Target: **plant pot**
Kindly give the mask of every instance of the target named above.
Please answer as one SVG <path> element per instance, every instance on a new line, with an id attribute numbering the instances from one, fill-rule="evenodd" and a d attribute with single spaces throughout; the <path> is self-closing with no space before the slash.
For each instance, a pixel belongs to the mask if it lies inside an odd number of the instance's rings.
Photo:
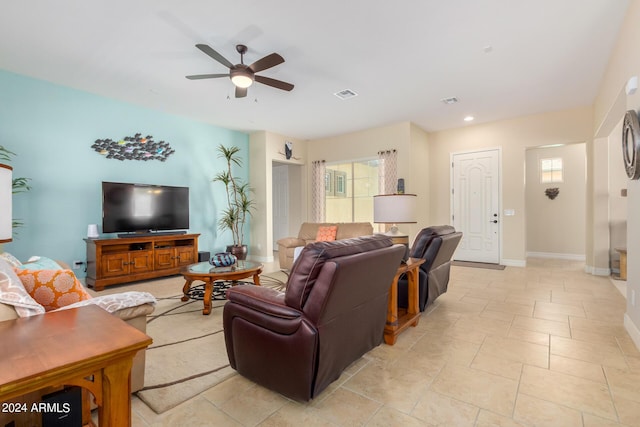
<path id="1" fill-rule="evenodd" d="M 232 254 L 239 260 L 245 260 L 247 256 L 247 252 L 248 250 L 246 245 L 240 245 L 238 246 L 234 245 L 230 245 L 226 247 L 226 251 Z"/>

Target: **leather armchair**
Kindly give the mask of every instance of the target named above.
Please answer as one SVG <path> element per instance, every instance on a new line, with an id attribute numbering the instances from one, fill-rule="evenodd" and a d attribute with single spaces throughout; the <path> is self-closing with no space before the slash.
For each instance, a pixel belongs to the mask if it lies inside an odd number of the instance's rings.
<path id="1" fill-rule="evenodd" d="M 447 290 L 450 272 L 451 259 L 462 237 L 462 232 L 456 232 L 452 226 L 444 225 L 423 228 L 416 237 L 410 251 L 410 257 L 421 258 L 427 260 L 420 266 L 419 277 L 419 310 L 423 311 L 434 302 L 436 298 Z M 401 277 L 398 281 L 398 307 L 407 307 L 407 277 Z"/>
<path id="2" fill-rule="evenodd" d="M 285 292 L 252 285 L 239 285 L 227 290 L 227 301 L 222 315 L 226 345 L 230 365 L 246 378 L 295 400 L 308 402 L 339 377 L 344 369 L 367 352 L 382 342 L 387 310 L 389 289 L 405 250 L 404 245 L 392 245 L 389 237 L 378 235 L 327 242 L 318 242 L 307 245 L 293 265 Z"/>

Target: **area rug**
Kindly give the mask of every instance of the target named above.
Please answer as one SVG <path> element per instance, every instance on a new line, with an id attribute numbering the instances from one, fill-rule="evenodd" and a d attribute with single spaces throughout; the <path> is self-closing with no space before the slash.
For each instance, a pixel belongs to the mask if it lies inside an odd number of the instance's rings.
<path id="1" fill-rule="evenodd" d="M 483 263 L 479 262 L 459 261 L 452 261 L 452 265 L 456 266 L 487 269 L 498 270 L 503 270 L 507 267 L 499 264 Z"/>
<path id="2" fill-rule="evenodd" d="M 235 371 L 229 366 L 224 339 L 222 320 L 223 307 L 226 301 L 222 300 L 213 301 L 210 315 L 202 315 L 203 301 L 197 300 L 181 301 L 181 292 L 170 296 L 158 297 L 158 303 L 154 312 L 147 320 L 147 334 L 153 339 L 153 343 L 146 351 L 145 384 L 143 389 L 137 392 L 137 396 L 157 413 L 162 413 L 174 407 L 234 375 Z M 262 285 L 282 289 L 287 276 L 282 273 L 271 273 L 260 277 Z M 182 289 L 183 279 L 176 278 L 172 289 Z M 158 289 L 158 295 L 163 293 Z"/>

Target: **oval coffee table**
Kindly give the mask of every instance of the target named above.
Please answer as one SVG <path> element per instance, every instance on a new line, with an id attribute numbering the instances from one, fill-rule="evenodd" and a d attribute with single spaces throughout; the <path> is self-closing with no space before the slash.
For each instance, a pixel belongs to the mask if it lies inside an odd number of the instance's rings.
<path id="1" fill-rule="evenodd" d="M 260 286 L 260 281 L 259 277 L 263 268 L 262 264 L 254 262 L 242 260 L 238 260 L 234 265 L 227 267 L 214 267 L 208 262 L 202 262 L 185 267 L 181 272 L 186 281 L 183 287 L 183 294 L 182 301 L 187 301 L 190 299 L 202 299 L 204 304 L 203 315 L 208 315 L 211 311 L 212 299 L 225 299 L 225 292 L 228 288 L 237 284 L 242 279 L 253 277 L 253 284 Z M 203 281 L 204 285 L 191 286 L 194 281 Z"/>

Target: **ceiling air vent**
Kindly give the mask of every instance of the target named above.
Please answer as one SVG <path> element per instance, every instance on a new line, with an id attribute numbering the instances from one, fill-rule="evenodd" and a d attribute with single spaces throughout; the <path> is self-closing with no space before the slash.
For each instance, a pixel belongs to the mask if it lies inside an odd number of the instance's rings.
<path id="1" fill-rule="evenodd" d="M 454 104 L 458 102 L 458 99 L 455 97 L 450 97 L 448 98 L 443 98 L 440 100 L 444 103 L 449 105 Z"/>
<path id="2" fill-rule="evenodd" d="M 345 100 L 351 98 L 356 97 L 358 94 L 353 91 L 349 89 L 347 89 L 334 93 L 334 95 L 343 100 Z"/>

